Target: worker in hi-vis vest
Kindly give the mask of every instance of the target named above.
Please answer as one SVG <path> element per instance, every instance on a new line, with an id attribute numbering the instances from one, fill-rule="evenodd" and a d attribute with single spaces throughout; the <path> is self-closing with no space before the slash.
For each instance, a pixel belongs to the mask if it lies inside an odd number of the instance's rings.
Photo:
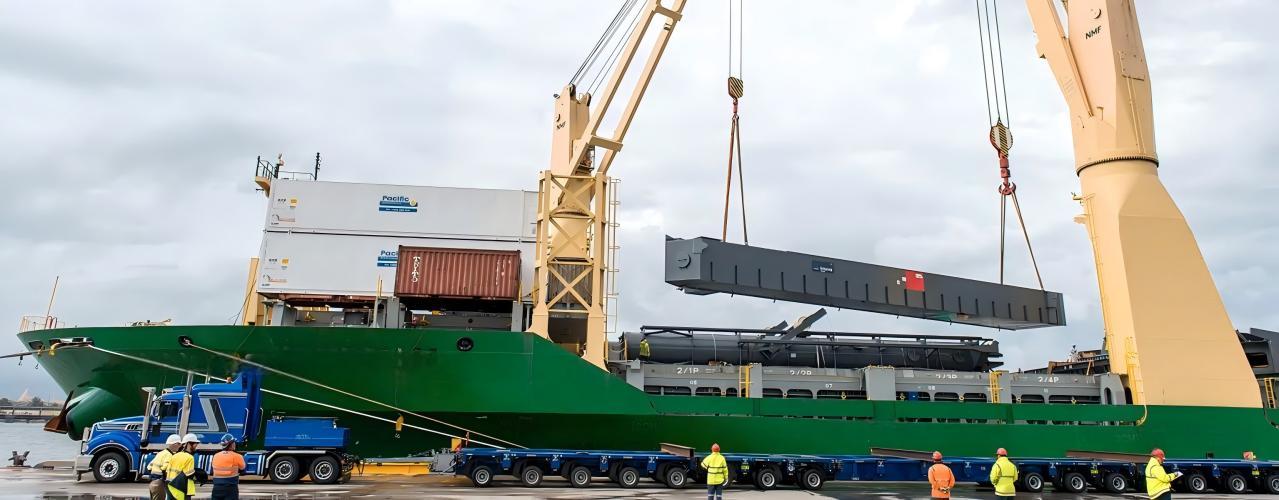
<path id="1" fill-rule="evenodd" d="M 224 434 L 220 440 L 220 444 L 223 450 L 214 455 L 211 462 L 213 473 L 212 479 L 213 485 L 211 496 L 211 500 L 239 500 L 238 492 L 239 476 L 245 472 L 246 466 L 243 456 L 235 451 L 236 447 L 236 439 L 230 434 Z"/>
<path id="2" fill-rule="evenodd" d="M 173 455 L 181 446 L 181 436 L 174 434 L 170 434 L 165 441 L 166 448 L 157 453 L 152 459 L 148 466 L 148 475 L 151 480 L 149 484 L 149 492 L 151 500 L 164 500 L 167 496 L 165 481 L 166 468 Z"/>
<path id="3" fill-rule="evenodd" d="M 1165 454 L 1162 449 L 1157 448 L 1151 451 L 1151 457 L 1145 468 L 1145 480 L 1147 492 L 1150 499 L 1165 500 L 1171 499 L 1171 482 L 1182 476 L 1182 472 L 1167 473 L 1162 465 L 1165 459 Z"/>
<path id="4" fill-rule="evenodd" d="M 950 490 L 955 484 L 955 478 L 952 470 L 942 462 L 943 458 L 942 454 L 938 451 L 934 451 L 932 457 L 934 464 L 928 470 L 927 474 L 928 480 L 931 486 L 931 498 L 938 500 L 951 498 Z"/>
<path id="5" fill-rule="evenodd" d="M 723 496 L 723 490 L 729 481 L 727 461 L 720 453 L 720 446 L 716 443 L 711 446 L 712 453 L 706 457 L 700 462 L 700 466 L 707 471 L 707 490 L 708 500 L 722 500 Z"/>
<path id="6" fill-rule="evenodd" d="M 1015 483 L 1018 478 L 1018 471 L 1016 466 L 1007 457 L 1007 453 L 1006 449 L 1001 447 L 996 451 L 997 459 L 992 466 L 989 477 L 990 481 L 994 487 L 997 496 L 1003 498 L 1008 498 L 1015 497 Z"/>
<path id="7" fill-rule="evenodd" d="M 641 339 L 639 346 L 639 359 L 643 361 L 648 361 L 651 356 L 651 347 L 646 337 Z"/>
<path id="8" fill-rule="evenodd" d="M 193 454 L 200 441 L 197 435 L 189 433 L 182 438 L 182 448 L 170 459 L 166 468 L 166 485 L 168 498 L 175 500 L 188 500 L 195 495 L 196 483 L 196 473 L 195 460 Z"/>

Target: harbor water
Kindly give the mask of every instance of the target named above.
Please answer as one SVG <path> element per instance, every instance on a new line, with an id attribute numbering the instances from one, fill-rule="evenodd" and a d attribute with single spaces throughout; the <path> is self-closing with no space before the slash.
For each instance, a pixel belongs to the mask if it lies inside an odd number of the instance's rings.
<path id="1" fill-rule="evenodd" d="M 56 460 L 73 460 L 80 450 L 80 445 L 78 441 L 73 441 L 63 434 L 59 434 L 43 431 L 43 423 L 0 423 L 0 466 L 11 465 L 9 459 L 13 451 L 20 453 L 30 451 L 27 461 L 27 465 L 34 465 L 43 461 Z"/>

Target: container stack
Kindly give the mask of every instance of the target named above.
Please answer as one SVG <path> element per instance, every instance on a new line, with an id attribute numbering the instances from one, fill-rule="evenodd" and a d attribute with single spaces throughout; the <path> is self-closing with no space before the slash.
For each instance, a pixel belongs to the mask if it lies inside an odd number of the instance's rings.
<path id="1" fill-rule="evenodd" d="M 443 312 L 480 312 L 462 323 L 475 326 L 477 316 L 484 327 L 520 329 L 533 277 L 537 193 L 527 191 L 367 184 L 280 179 L 272 183 L 254 290 L 274 303 L 275 324 L 290 324 L 289 315 L 301 322 L 324 321 L 349 325 L 359 316 L 323 314 L 323 309 L 341 308 L 348 310 L 372 309 L 375 299 L 392 299 L 388 306 L 397 308 L 381 325 L 416 325 L 414 318 L 450 315 Z M 297 308 L 318 309 L 301 312 Z"/>

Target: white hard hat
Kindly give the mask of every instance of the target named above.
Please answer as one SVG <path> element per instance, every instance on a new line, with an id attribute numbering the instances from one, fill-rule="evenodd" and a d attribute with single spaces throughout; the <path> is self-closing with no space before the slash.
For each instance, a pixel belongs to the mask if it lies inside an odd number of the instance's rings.
<path id="1" fill-rule="evenodd" d="M 182 443 L 196 443 L 196 444 L 200 443 L 200 440 L 196 434 L 192 433 L 188 433 L 182 438 Z"/>
<path id="2" fill-rule="evenodd" d="M 181 444 L 182 442 L 181 437 L 176 434 L 171 434 L 166 438 L 165 445 Z"/>

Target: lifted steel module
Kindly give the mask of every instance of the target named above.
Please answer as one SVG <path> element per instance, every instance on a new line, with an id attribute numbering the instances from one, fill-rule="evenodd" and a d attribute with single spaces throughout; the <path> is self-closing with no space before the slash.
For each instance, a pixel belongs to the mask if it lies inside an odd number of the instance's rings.
<path id="1" fill-rule="evenodd" d="M 1060 293 L 966 279 L 812 255 L 747 246 L 702 237 L 690 239 L 667 238 L 666 245 L 665 281 L 693 294 L 726 293 L 851 309 L 1012 330 L 1064 325 L 1063 299 Z"/>

